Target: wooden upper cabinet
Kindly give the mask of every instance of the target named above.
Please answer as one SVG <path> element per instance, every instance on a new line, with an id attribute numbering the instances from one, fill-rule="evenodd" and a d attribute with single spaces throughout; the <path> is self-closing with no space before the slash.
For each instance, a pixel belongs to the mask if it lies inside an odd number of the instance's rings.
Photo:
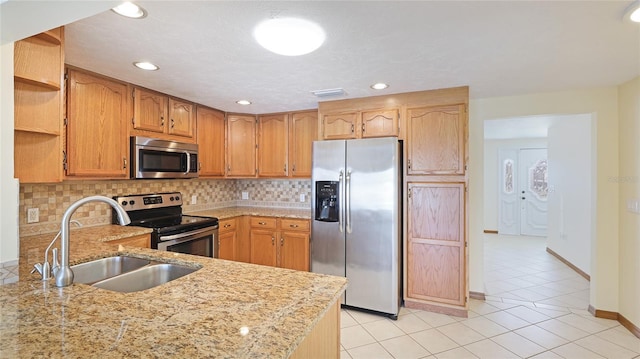
<path id="1" fill-rule="evenodd" d="M 288 137 L 288 114 L 276 114 L 274 115 L 258 116 L 258 175 L 266 177 L 287 177 L 289 173 L 288 156 L 288 150 L 289 146 Z"/>
<path id="2" fill-rule="evenodd" d="M 290 118 L 289 147 L 289 155 L 290 177 L 299 178 L 310 178 L 312 167 L 312 143 L 317 137 L 317 131 L 318 111 L 310 111 L 308 112 L 293 113 Z"/>
<path id="3" fill-rule="evenodd" d="M 169 115 L 168 134 L 175 135 L 192 138 L 194 134 L 195 114 L 195 107 L 193 103 L 173 98 L 169 98 Z"/>
<path id="4" fill-rule="evenodd" d="M 409 183 L 408 185 L 409 194 L 408 203 L 408 227 L 405 301 L 410 303 L 411 299 L 461 306 L 465 305 L 467 293 L 466 274 L 465 195 L 465 183 Z"/>
<path id="5" fill-rule="evenodd" d="M 128 85 L 96 75 L 70 69 L 68 73 L 67 114 L 67 176 L 121 178 L 128 177 L 128 155 L 127 118 L 130 118 Z"/>
<path id="6" fill-rule="evenodd" d="M 249 115 L 240 115 L 230 114 L 227 118 L 227 126 L 226 131 L 227 137 L 227 177 L 255 177 L 257 173 L 256 168 L 256 120 L 255 116 Z"/>
<path id="7" fill-rule="evenodd" d="M 399 111 L 396 109 L 388 109 L 390 110 L 362 111 L 361 137 L 364 138 L 377 137 L 398 136 L 399 132 Z"/>
<path id="8" fill-rule="evenodd" d="M 133 91 L 134 105 L 133 128 L 139 130 L 144 130 L 153 132 L 164 133 L 166 120 L 168 116 L 167 109 L 168 111 L 168 99 L 166 95 L 147 90 L 140 88 L 134 88 Z"/>
<path id="9" fill-rule="evenodd" d="M 353 139 L 357 138 L 357 134 L 356 129 L 358 125 L 358 112 L 349 112 L 351 113 L 331 114 L 324 115 L 322 122 L 322 137 L 324 140 L 339 139 Z"/>
<path id="10" fill-rule="evenodd" d="M 414 108 L 408 109 L 407 123 L 408 137 L 407 145 L 408 149 L 407 170 L 408 175 L 435 175 L 440 174 L 461 175 L 465 173 L 465 130 L 467 122 L 467 118 L 464 105 L 450 105 L 448 106 Z"/>
<path id="11" fill-rule="evenodd" d="M 195 105 L 190 102 L 170 97 L 168 95 L 138 87 L 133 88 L 133 116 L 131 134 L 179 141 L 186 140 L 190 142 L 194 141 L 196 120 Z"/>
<path id="12" fill-rule="evenodd" d="M 205 107 L 198 106 L 196 111 L 197 133 L 197 142 L 199 150 L 199 175 L 202 177 L 223 177 L 225 174 L 225 116 L 223 112 Z"/>

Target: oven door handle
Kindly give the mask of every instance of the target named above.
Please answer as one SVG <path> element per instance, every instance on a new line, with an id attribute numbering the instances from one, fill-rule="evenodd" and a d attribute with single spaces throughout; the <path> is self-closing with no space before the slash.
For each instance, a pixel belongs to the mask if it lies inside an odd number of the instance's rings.
<path id="1" fill-rule="evenodd" d="M 179 239 L 186 239 L 187 237 L 191 237 L 203 234 L 213 234 L 217 228 L 218 227 L 207 227 L 207 228 L 195 230 L 167 236 L 160 236 L 158 240 L 162 242 Z"/>

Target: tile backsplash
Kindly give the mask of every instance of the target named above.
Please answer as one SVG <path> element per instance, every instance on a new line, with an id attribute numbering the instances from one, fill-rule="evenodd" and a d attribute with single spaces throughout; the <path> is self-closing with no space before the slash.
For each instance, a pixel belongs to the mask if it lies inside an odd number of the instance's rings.
<path id="1" fill-rule="evenodd" d="M 244 180 L 223 179 L 219 180 L 203 179 L 186 179 L 184 180 L 147 180 L 71 181 L 53 184 L 24 184 L 20 185 L 19 224 L 20 236 L 24 236 L 57 232 L 65 209 L 74 202 L 84 197 L 95 195 L 103 195 L 109 197 L 122 195 L 177 191 L 183 194 L 183 211 L 192 211 L 212 209 L 234 206 L 260 206 L 302 208 L 310 208 L 311 180 L 248 179 Z M 86 226 L 93 226 L 111 223 L 111 208 L 105 204 L 97 202 L 86 204 L 78 209 L 72 218 Z M 27 209 L 39 208 L 39 223 L 27 223 Z M 242 192 L 247 192 L 248 200 L 242 200 Z M 192 203 L 192 196 L 196 196 L 196 204 Z M 300 195 L 304 195 L 304 202 L 300 202 Z"/>

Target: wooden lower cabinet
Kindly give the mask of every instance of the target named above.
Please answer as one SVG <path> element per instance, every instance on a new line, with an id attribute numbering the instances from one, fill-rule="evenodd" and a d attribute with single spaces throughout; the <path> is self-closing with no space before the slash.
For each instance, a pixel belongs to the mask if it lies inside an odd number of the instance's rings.
<path id="1" fill-rule="evenodd" d="M 125 246 L 143 248 L 151 248 L 151 239 L 150 234 L 146 234 L 142 235 L 125 238 L 120 239 L 107 242 L 110 245 L 112 245 L 117 248 L 121 245 Z"/>
<path id="2" fill-rule="evenodd" d="M 250 222 L 251 263 L 256 264 L 274 266 L 305 271 L 309 271 L 309 220 L 301 219 L 280 219 L 272 217 L 262 217 L 252 216 Z"/>
<path id="3" fill-rule="evenodd" d="M 408 187 L 409 194 L 408 203 L 408 227 L 406 252 L 405 289 L 405 303 L 407 307 L 435 310 L 438 306 L 449 307 L 451 311 L 441 310 L 449 314 L 466 316 L 467 291 L 465 213 L 465 183 L 425 183 L 409 182 Z"/>
<path id="4" fill-rule="evenodd" d="M 235 217 L 230 219 L 226 219 L 219 222 L 219 233 L 217 245 L 218 245 L 218 258 L 222 259 L 231 260 L 236 260 L 236 253 L 237 229 L 237 221 Z"/>
<path id="5" fill-rule="evenodd" d="M 340 357 L 340 302 L 335 302 L 310 332 L 293 352 L 289 358 L 293 359 L 322 358 L 331 359 L 336 359 Z"/>

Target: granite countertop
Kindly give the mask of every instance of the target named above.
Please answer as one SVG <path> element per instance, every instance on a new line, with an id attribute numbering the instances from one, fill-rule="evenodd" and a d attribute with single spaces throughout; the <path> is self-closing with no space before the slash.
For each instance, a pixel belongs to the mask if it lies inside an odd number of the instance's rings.
<path id="1" fill-rule="evenodd" d="M 134 293 L 119 293 L 80 284 L 58 289 L 52 280 L 43 282 L 34 274 L 21 275 L 17 283 L 0 286 L 0 357 L 63 357 L 67 358 L 86 357 L 146 357 L 287 358 L 311 330 L 315 324 L 340 297 L 346 286 L 346 279 L 338 277 L 148 249 L 109 246 L 107 241 L 141 234 L 140 228 L 109 225 L 75 230 L 71 234 L 70 256 L 72 264 L 121 253 L 127 255 L 201 268 L 196 272 L 157 287 Z M 32 266 L 28 258 L 34 256 L 41 262 L 44 250 L 53 236 L 30 236 L 21 239 L 21 264 Z"/>
<path id="2" fill-rule="evenodd" d="M 255 216 L 276 217 L 284 218 L 307 219 L 311 218 L 311 209 L 285 208 L 255 207 L 229 207 L 217 209 L 194 211 L 185 214 L 215 217 L 219 219 L 224 219 L 247 215 Z"/>

